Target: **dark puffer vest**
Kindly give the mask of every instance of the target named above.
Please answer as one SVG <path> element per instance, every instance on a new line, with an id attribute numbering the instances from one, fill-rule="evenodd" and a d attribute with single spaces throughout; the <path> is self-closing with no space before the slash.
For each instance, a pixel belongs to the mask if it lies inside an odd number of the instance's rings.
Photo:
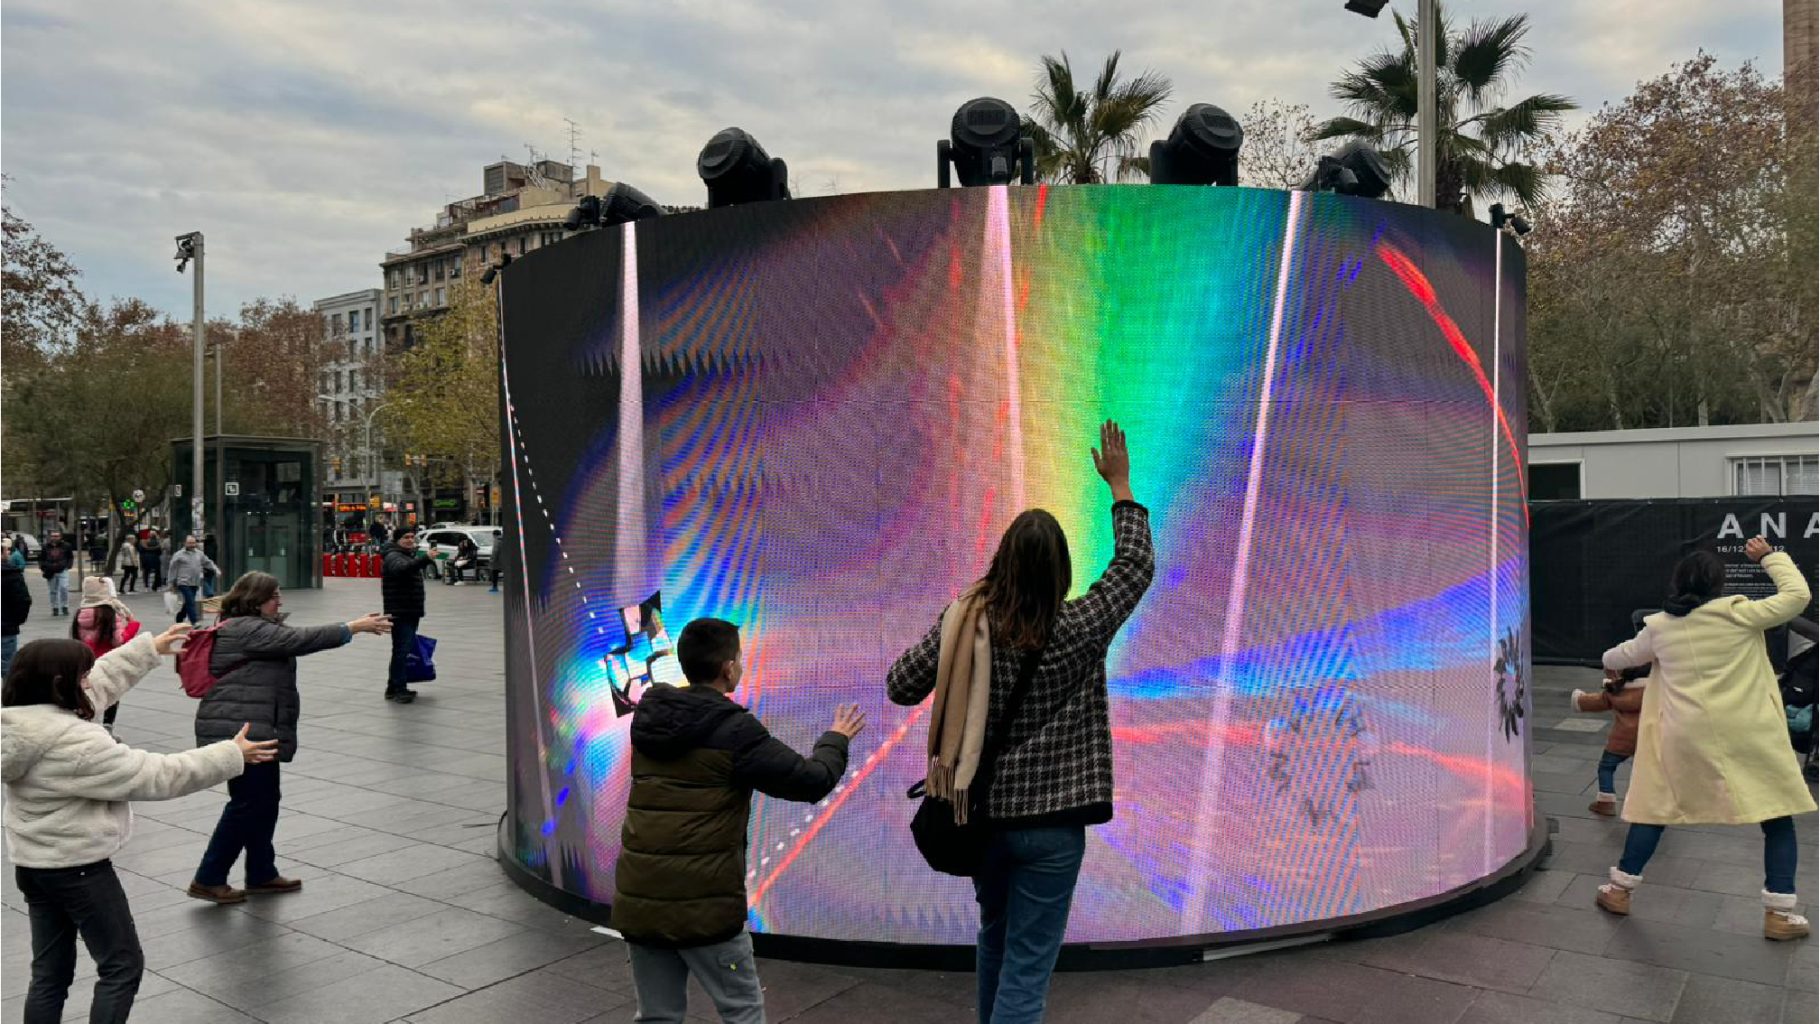
<path id="1" fill-rule="evenodd" d="M 771 735 L 755 717 L 716 689 L 657 685 L 645 692 L 635 712 L 630 733 L 633 747 L 632 782 L 616 873 L 611 925 L 632 942 L 678 949 L 721 942 L 740 934 L 748 917 L 745 881 L 751 791 L 756 790 L 780 799 L 814 803 L 830 793 L 846 770 L 848 737 L 831 731 L 822 735 L 807 759 Z"/>

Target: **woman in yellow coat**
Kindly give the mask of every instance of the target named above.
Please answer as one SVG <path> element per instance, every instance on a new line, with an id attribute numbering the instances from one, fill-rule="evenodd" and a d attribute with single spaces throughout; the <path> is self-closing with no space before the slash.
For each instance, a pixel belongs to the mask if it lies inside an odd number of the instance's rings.
<path id="1" fill-rule="evenodd" d="M 1774 552 L 1761 535 L 1746 543 L 1746 555 L 1769 572 L 1778 593 L 1761 601 L 1724 593 L 1725 565 L 1713 552 L 1689 554 L 1676 566 L 1664 611 L 1648 617 L 1643 632 L 1603 654 L 1608 672 L 1656 662 L 1651 684 L 1645 691 L 1632 783 L 1622 814 L 1631 825 L 1620 861 L 1599 891 L 1596 904 L 1609 912 L 1627 915 L 1631 898 L 1667 824 L 1760 824 L 1765 838 L 1765 937 L 1793 940 L 1809 934 L 1808 921 L 1794 912 L 1798 845 L 1792 815 L 1816 810 L 1789 742 L 1786 718 L 1763 638 L 1763 631 L 1788 622 L 1806 607 L 1811 591 L 1789 555 Z"/>

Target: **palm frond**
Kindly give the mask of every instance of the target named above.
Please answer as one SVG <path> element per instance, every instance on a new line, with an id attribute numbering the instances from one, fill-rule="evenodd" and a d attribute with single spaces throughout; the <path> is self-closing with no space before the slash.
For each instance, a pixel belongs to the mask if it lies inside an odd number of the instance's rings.
<path id="1" fill-rule="evenodd" d="M 1471 101 L 1476 105 L 1482 104 L 1501 84 L 1506 73 L 1520 67 L 1526 62 L 1529 52 L 1522 42 L 1529 28 L 1526 15 L 1517 15 L 1500 20 L 1487 22 L 1474 21 L 1462 37 L 1450 66 L 1456 80 Z"/>
<path id="2" fill-rule="evenodd" d="M 1146 179 L 1150 177 L 1151 169 L 1150 161 L 1148 156 L 1130 156 L 1119 158 L 1117 169 L 1117 179 L 1121 181 L 1134 179 L 1140 175 Z"/>
<path id="3" fill-rule="evenodd" d="M 1356 69 L 1346 72 L 1330 89 L 1332 96 L 1343 103 L 1350 112 L 1362 118 L 1380 122 L 1389 119 L 1413 120 L 1416 112 L 1418 83 L 1416 66 L 1411 55 L 1380 52 L 1360 62 Z"/>
<path id="4" fill-rule="evenodd" d="M 1494 172 L 1494 178 L 1501 189 L 1513 195 L 1526 206 L 1535 207 L 1547 199 L 1547 178 L 1534 164 L 1511 162 L 1499 165 Z"/>
<path id="5" fill-rule="evenodd" d="M 1380 126 L 1357 119 L 1345 117 L 1337 117 L 1318 124 L 1309 136 L 1309 141 L 1319 141 L 1342 138 L 1353 139 L 1374 143 L 1381 142 L 1384 136 L 1384 131 Z"/>
<path id="6" fill-rule="evenodd" d="M 1117 82 L 1118 72 L 1118 63 L 1122 52 L 1115 50 L 1107 57 L 1095 82 L 1092 95 L 1096 101 L 1104 101 L 1110 97 Z"/>
<path id="7" fill-rule="evenodd" d="M 1553 135 L 1560 125 L 1560 114 L 1578 108 L 1570 98 L 1556 94 L 1535 94 L 1509 106 L 1488 112 L 1479 122 L 1478 131 L 1487 144 L 1495 148 L 1517 147 L 1544 140 Z"/>

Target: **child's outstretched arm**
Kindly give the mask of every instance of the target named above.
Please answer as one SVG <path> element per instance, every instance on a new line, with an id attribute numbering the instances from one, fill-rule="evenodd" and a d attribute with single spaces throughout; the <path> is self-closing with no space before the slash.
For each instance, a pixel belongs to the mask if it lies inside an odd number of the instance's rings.
<path id="1" fill-rule="evenodd" d="M 143 633 L 99 658 L 88 675 L 86 685 L 94 708 L 98 712 L 118 702 L 124 694 L 157 667 L 162 656 L 179 647 L 182 637 L 192 629 L 188 623 L 180 623 L 155 636 Z"/>

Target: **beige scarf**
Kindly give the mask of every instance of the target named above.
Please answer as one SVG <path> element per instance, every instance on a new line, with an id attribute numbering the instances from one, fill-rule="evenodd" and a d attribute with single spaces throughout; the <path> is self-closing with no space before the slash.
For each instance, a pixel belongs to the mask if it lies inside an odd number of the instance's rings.
<path id="1" fill-rule="evenodd" d="M 968 792 L 978 770 L 990 705 L 991 649 L 985 602 L 969 594 L 951 603 L 942 617 L 936 682 L 928 738 L 929 766 L 925 784 L 927 796 L 952 802 L 957 824 L 967 824 Z"/>

